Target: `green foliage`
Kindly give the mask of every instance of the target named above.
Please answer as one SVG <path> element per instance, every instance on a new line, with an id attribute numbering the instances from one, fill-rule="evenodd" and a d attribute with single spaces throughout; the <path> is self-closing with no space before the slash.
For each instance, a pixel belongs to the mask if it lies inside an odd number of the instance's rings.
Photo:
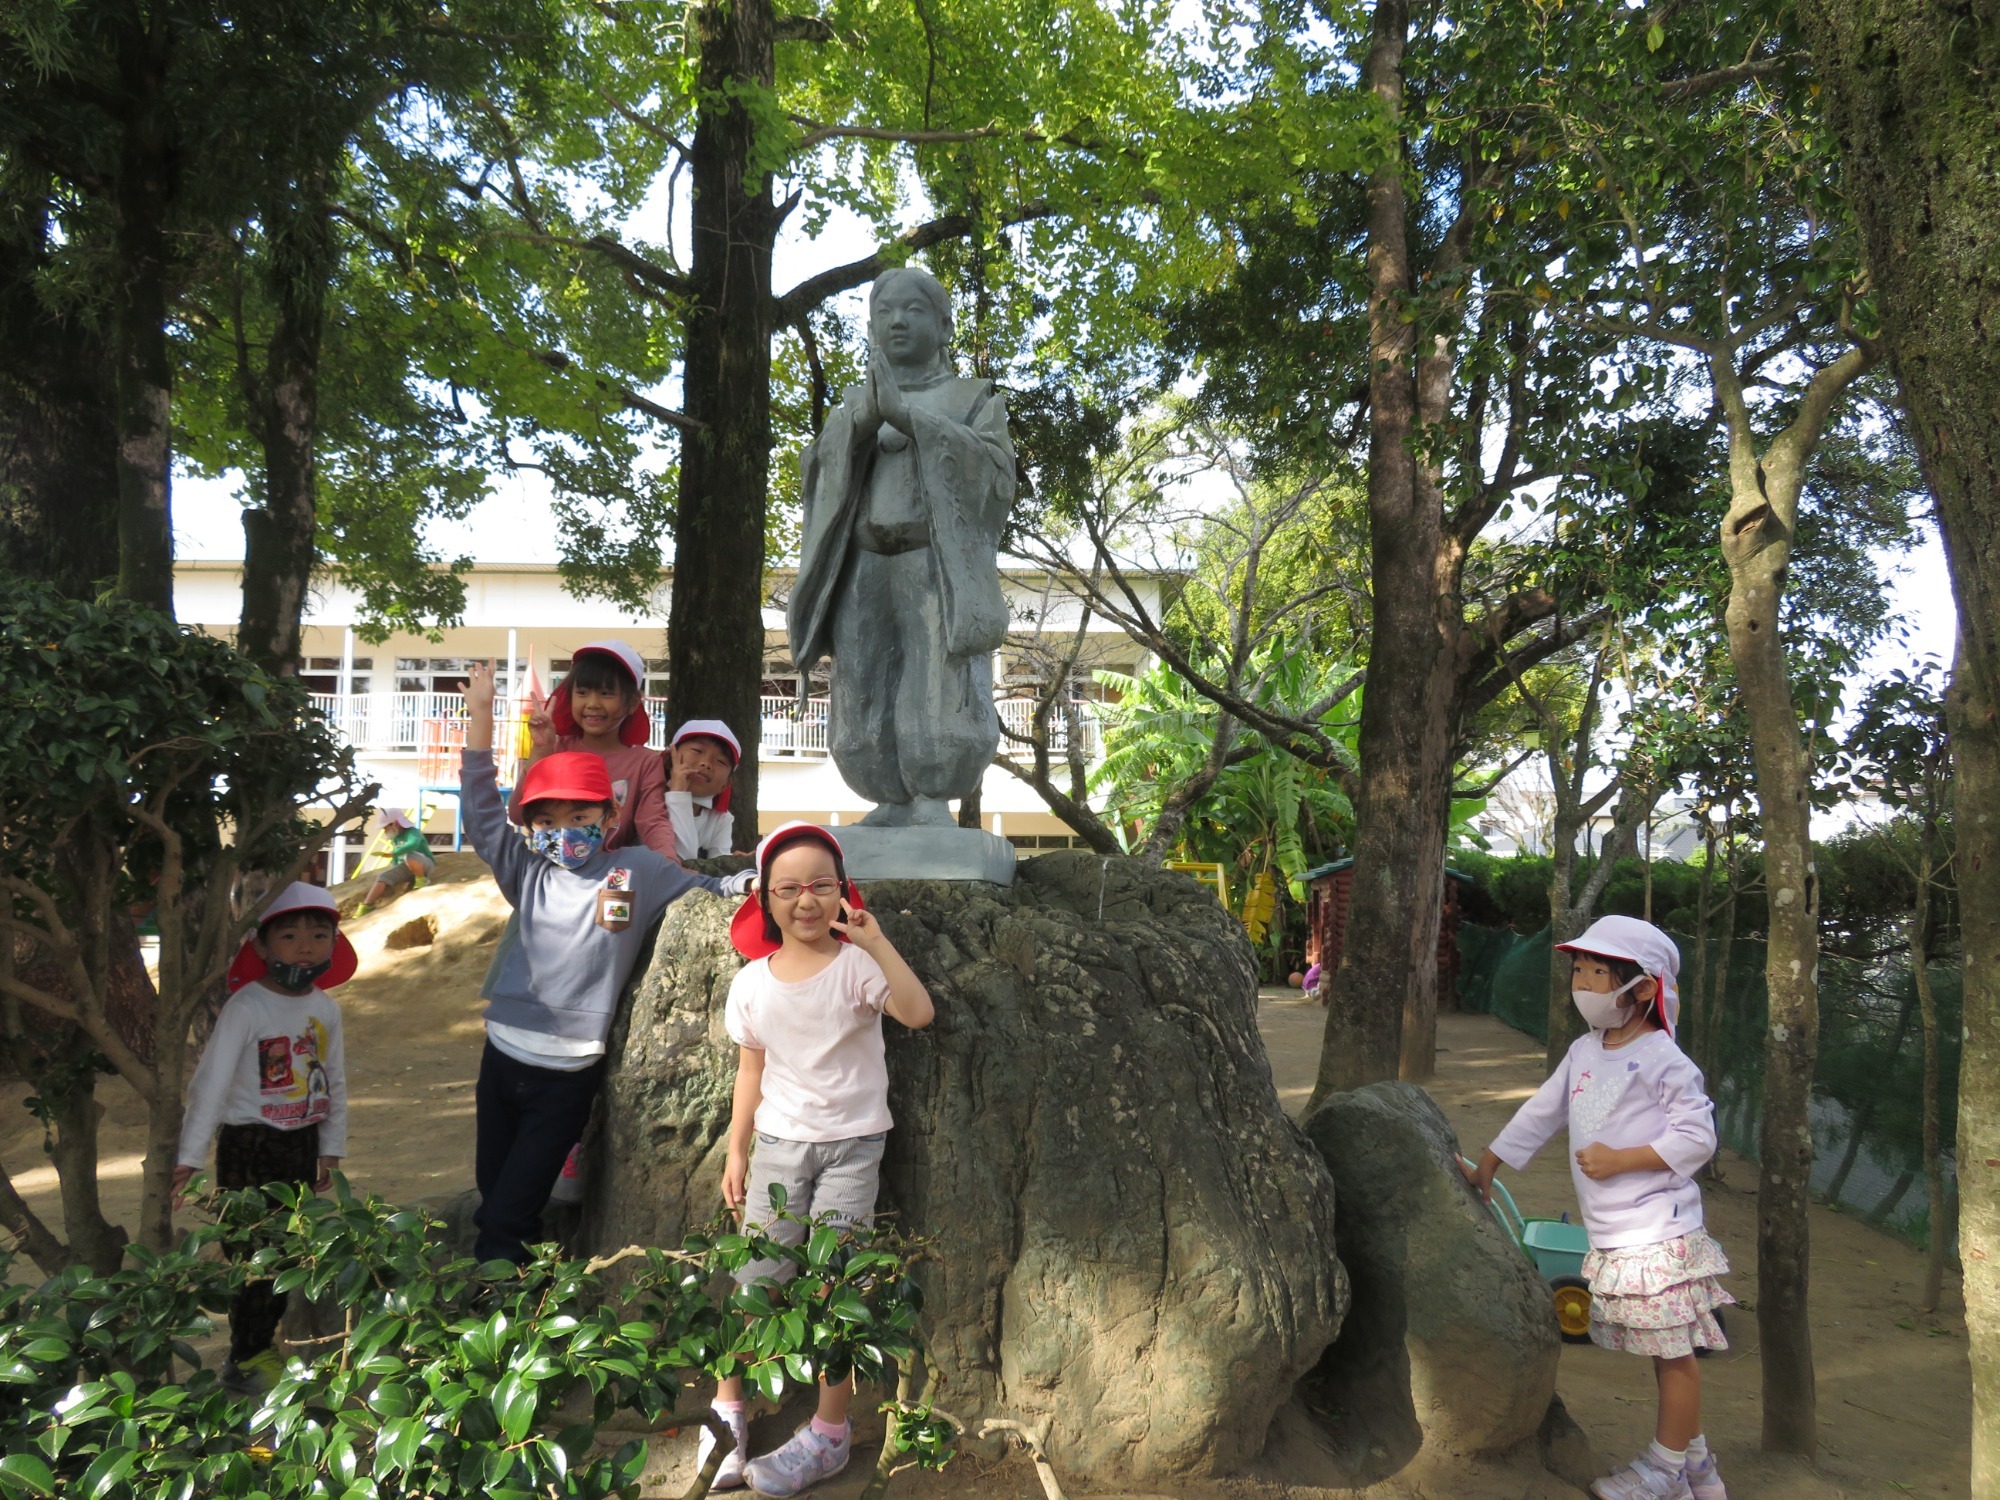
<path id="1" fill-rule="evenodd" d="M 879 1380 L 886 1364 L 915 1356 L 920 1295 L 909 1275 L 910 1249 L 889 1233 L 814 1225 L 798 1248 L 719 1225 L 673 1251 L 635 1250 L 587 1264 L 545 1251 L 524 1270 L 452 1256 L 423 1215 L 358 1197 L 338 1174 L 330 1197 L 281 1186 L 216 1197 L 219 1218 L 169 1253 L 136 1252 L 133 1267 L 104 1278 L 73 1269 L 38 1289 L 11 1284 L 0 1297 L 0 1496 L 88 1495 L 106 1500 L 332 1496 L 636 1497 L 647 1451 L 636 1438 L 610 1447 L 602 1431 L 621 1411 L 657 1427 L 682 1410 L 691 1377 L 740 1373 L 771 1396 L 820 1372 Z M 296 1352 L 262 1399 L 231 1395 L 201 1363 L 192 1342 L 212 1331 L 209 1315 L 249 1278 L 340 1307 L 346 1332 Z M 899 1416 L 914 1456 L 937 1467 L 949 1454 L 936 1419 L 920 1408 Z M 735 1289 L 727 1277 L 751 1258 L 779 1260 L 798 1269 L 794 1280 Z M 614 1291 L 600 1273 L 614 1263 L 622 1270 Z"/>
<path id="2" fill-rule="evenodd" d="M 295 869 L 307 824 L 301 809 L 353 780 L 352 754 L 310 709 L 298 679 L 274 677 L 220 640 L 180 630 L 170 619 L 125 600 L 65 600 L 44 584 L 8 579 L 0 607 L 0 646 L 11 665 L 0 685 L 0 804 L 7 806 L 9 836 L 0 850 L 0 870 L 51 890 L 62 886 L 54 864 L 60 847 L 108 853 L 109 869 L 142 879 L 159 870 L 167 843 L 179 848 L 183 883 L 200 884 L 229 870 L 249 873 Z"/>

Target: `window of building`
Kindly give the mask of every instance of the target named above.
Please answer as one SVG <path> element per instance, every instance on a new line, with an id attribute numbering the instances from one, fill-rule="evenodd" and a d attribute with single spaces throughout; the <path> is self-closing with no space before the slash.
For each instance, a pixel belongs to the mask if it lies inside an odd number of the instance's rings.
<path id="1" fill-rule="evenodd" d="M 341 657 L 314 656 L 306 658 L 300 677 L 311 693 L 330 695 L 340 693 Z M 351 685 L 349 691 L 355 694 L 366 694 L 372 689 L 372 657 L 355 657 L 352 662 Z"/>
<path id="2" fill-rule="evenodd" d="M 395 658 L 396 691 L 402 693 L 433 693 L 458 694 L 464 691 L 470 665 L 475 661 L 484 661 L 483 657 L 442 657 L 402 658 Z M 525 675 L 526 661 L 516 661 L 513 671 L 518 675 Z M 505 663 L 496 663 L 496 669 L 503 674 L 502 690 L 505 690 Z"/>

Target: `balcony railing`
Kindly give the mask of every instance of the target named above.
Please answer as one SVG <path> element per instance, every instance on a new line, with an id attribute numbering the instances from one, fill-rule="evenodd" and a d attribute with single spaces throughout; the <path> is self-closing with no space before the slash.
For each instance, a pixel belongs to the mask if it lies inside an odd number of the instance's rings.
<path id="1" fill-rule="evenodd" d="M 461 693 L 313 694 L 313 705 L 351 746 L 364 753 L 419 756 L 421 774 L 428 780 L 456 782 L 457 755 L 463 744 L 467 715 Z M 828 756 L 828 703 L 823 696 L 801 701 L 787 695 L 760 698 L 760 761 L 822 759 Z M 517 704 L 496 703 L 495 741 L 505 781 L 521 748 L 521 717 Z M 1004 727 L 1020 735 L 1030 732 L 1037 703 L 1031 698 L 1008 698 L 995 703 Z M 648 697 L 645 704 L 651 723 L 650 746 L 664 749 L 669 735 L 665 699 Z M 1101 747 L 1100 725 L 1087 704 L 1080 717 L 1086 756 L 1095 760 Z M 1068 754 L 1068 729 L 1062 716 L 1051 722 L 1051 752 L 1059 756 Z M 1003 736 L 1002 753 L 1025 757 L 1028 751 Z"/>

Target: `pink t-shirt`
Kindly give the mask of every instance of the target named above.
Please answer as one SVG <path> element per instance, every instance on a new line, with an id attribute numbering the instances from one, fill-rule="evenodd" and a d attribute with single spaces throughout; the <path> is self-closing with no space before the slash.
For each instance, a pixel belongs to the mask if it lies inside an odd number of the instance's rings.
<path id="1" fill-rule="evenodd" d="M 611 781 L 619 812 L 604 847 L 613 849 L 641 844 L 669 859 L 677 859 L 674 831 L 664 803 L 666 776 L 660 753 L 642 744 L 601 754 Z M 558 736 L 556 752 L 587 751 L 581 736 Z M 510 807 L 519 805 L 518 786 L 510 798 Z"/>
<path id="2" fill-rule="evenodd" d="M 790 1141 L 827 1142 L 884 1132 L 892 1126 L 881 1017 L 890 991 L 881 965 L 858 947 L 844 943 L 834 960 L 806 981 L 784 982 L 772 975 L 769 957 L 753 961 L 735 976 L 725 1008 L 727 1034 L 740 1046 L 765 1052 L 761 1099 L 754 1120 L 758 1132 Z"/>
<path id="3" fill-rule="evenodd" d="M 1593 1031 L 1578 1039 L 1552 1075 L 1494 1139 L 1490 1148 L 1505 1164 L 1519 1171 L 1559 1132 L 1567 1130 L 1572 1176 L 1592 1248 L 1601 1250 L 1662 1243 L 1703 1227 L 1703 1203 L 1694 1175 L 1715 1154 L 1714 1103 L 1704 1094 L 1702 1073 L 1664 1032 L 1650 1031 L 1617 1048 L 1605 1048 L 1601 1033 Z M 1594 1142 L 1621 1149 L 1650 1144 L 1667 1168 L 1623 1173 L 1599 1181 L 1586 1177 L 1575 1160 L 1575 1152 Z"/>

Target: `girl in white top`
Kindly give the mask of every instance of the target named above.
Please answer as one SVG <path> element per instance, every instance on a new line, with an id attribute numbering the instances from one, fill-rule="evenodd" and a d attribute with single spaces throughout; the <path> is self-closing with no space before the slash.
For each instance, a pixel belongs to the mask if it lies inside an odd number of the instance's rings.
<path id="1" fill-rule="evenodd" d="M 881 1017 L 885 1013 L 914 1030 L 930 1025 L 935 1010 L 926 990 L 846 879 L 839 841 L 826 829 L 794 821 L 766 836 L 757 849 L 758 891 L 737 913 L 731 938 L 750 963 L 735 976 L 725 1010 L 725 1028 L 740 1048 L 722 1189 L 726 1202 L 775 1241 L 799 1243 L 804 1225 L 772 1220 L 769 1188 L 783 1186 L 788 1215 L 861 1224 L 873 1214 L 886 1131 L 891 1127 Z M 720 1489 L 750 1484 L 763 1495 L 797 1496 L 845 1467 L 851 1448 L 852 1375 L 837 1385 L 820 1384 L 817 1416 L 779 1449 L 746 1463 L 747 1422 L 740 1376 L 720 1381 L 714 1405 L 736 1437 L 710 1487 Z M 738 1279 L 783 1274 L 778 1264 L 751 1264 Z M 698 1461 L 705 1465 L 716 1438 L 704 1427 Z"/>
<path id="2" fill-rule="evenodd" d="M 1521 1170 L 1556 1133 L 1568 1128 L 1572 1173 L 1591 1246 L 1581 1269 L 1591 1291 L 1591 1340 L 1603 1347 L 1652 1357 L 1659 1397 L 1655 1439 L 1646 1452 L 1590 1486 L 1602 1500 L 1726 1500 L 1726 1492 L 1701 1430 L 1698 1348 L 1728 1348 L 1714 1309 L 1735 1301 L 1716 1281 L 1730 1269 L 1720 1248 L 1704 1229 L 1701 1192 L 1693 1177 L 1716 1151 L 1713 1111 L 1700 1072 L 1676 1045 L 1678 949 L 1652 924 L 1623 916 L 1602 918 L 1563 950 L 1573 954 L 1573 1000 L 1591 1030 L 1573 1044 L 1563 1062 L 1493 1141 L 1471 1178 L 1489 1199 L 1493 1175 L 1502 1164 Z"/>

